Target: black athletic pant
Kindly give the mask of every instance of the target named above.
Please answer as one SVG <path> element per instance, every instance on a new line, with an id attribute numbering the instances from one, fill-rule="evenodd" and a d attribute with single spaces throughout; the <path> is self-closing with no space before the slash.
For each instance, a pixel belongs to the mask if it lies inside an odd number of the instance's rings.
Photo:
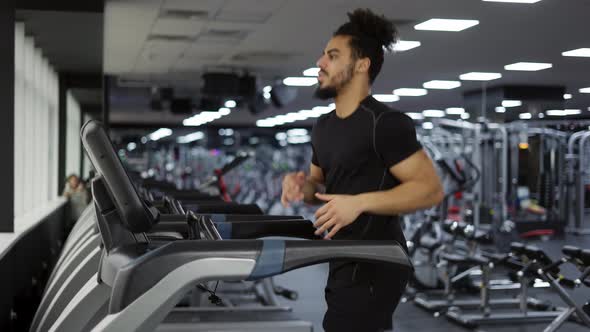
<path id="1" fill-rule="evenodd" d="M 337 263 L 332 263 L 325 292 L 325 297 L 328 308 L 323 320 L 323 327 L 326 332 L 375 332 L 392 329 L 393 314 L 405 290 L 409 277 L 410 270 L 375 264 Z"/>

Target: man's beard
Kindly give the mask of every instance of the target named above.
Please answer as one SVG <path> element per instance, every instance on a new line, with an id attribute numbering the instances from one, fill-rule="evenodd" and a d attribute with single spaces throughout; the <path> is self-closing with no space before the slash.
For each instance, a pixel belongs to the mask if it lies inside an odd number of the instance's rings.
<path id="1" fill-rule="evenodd" d="M 331 99 L 337 97 L 342 88 L 346 86 L 352 79 L 354 72 L 354 63 L 352 63 L 340 73 L 336 77 L 335 82 L 333 86 L 329 86 L 322 88 L 318 82 L 318 86 L 313 96 L 321 100 Z"/>

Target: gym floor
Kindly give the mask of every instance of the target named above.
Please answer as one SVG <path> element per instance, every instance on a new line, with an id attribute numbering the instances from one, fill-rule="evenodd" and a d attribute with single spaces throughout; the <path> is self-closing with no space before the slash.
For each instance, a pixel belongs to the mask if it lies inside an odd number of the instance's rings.
<path id="1" fill-rule="evenodd" d="M 293 308 L 295 315 L 302 319 L 313 322 L 315 332 L 323 331 L 322 324 L 323 315 L 326 308 L 323 297 L 328 268 L 326 264 L 293 271 L 275 278 L 276 284 L 299 291 L 299 299 L 294 302 L 284 300 L 284 304 Z M 395 332 L 414 332 L 418 330 L 433 332 L 452 331 L 471 331 L 448 321 L 443 317 L 435 318 L 429 313 L 417 307 L 412 302 L 400 303 L 394 316 Z M 565 245 L 571 245 L 583 247 L 590 247 L 590 236 L 579 236 L 567 235 L 560 238 L 553 238 L 549 241 L 538 240 L 528 242 L 545 249 L 552 259 L 559 259 L 561 252 L 561 247 Z M 536 332 L 541 331 L 549 324 L 544 323 L 540 324 L 513 324 L 481 326 L 474 331 L 507 332 Z M 590 299 L 590 289 L 581 287 L 572 292 L 575 302 L 583 304 Z M 550 300 L 555 306 L 564 306 L 563 302 L 555 295 L 549 291 L 545 290 L 536 294 L 538 298 Z M 566 322 L 559 331 L 577 332 L 588 331 L 585 327 L 572 322 Z M 580 274 L 575 268 L 569 265 L 563 266 L 562 271 L 565 277 L 574 278 Z"/>

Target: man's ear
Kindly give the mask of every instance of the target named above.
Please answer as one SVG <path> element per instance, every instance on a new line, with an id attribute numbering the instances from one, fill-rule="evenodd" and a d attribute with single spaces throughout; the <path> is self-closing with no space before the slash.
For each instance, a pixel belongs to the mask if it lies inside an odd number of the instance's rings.
<path id="1" fill-rule="evenodd" d="M 369 70 L 371 63 L 371 61 L 369 57 L 365 57 L 358 60 L 357 61 L 356 67 L 356 71 L 362 73 L 367 73 Z"/>

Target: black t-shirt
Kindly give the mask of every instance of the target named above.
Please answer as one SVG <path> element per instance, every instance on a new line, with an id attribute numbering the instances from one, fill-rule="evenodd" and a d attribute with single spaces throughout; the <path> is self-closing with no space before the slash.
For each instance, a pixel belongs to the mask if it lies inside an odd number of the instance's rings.
<path id="1" fill-rule="evenodd" d="M 357 110 L 345 119 L 339 118 L 334 111 L 320 117 L 313 128 L 312 137 L 313 156 L 312 163 L 322 169 L 326 187 L 326 194 L 357 194 L 391 189 L 401 183 L 389 172 L 390 168 L 420 150 L 421 146 L 417 139 L 413 120 L 401 112 L 393 110 L 369 96 L 360 103 Z M 382 216 L 363 213 L 353 223 L 342 229 L 335 235 L 334 239 L 396 240 L 406 249 L 406 243 L 398 216 Z"/>

